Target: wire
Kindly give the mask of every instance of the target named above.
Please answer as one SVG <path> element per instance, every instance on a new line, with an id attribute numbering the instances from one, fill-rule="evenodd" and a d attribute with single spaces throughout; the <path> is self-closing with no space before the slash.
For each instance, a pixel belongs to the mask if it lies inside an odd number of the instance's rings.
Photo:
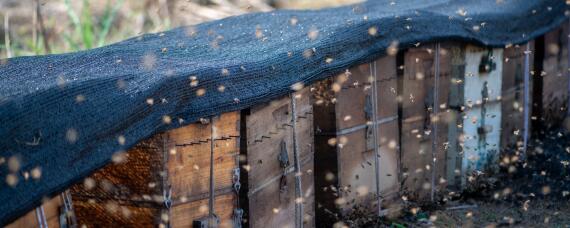
<path id="1" fill-rule="evenodd" d="M 434 85 L 433 90 L 434 98 L 433 107 L 432 130 L 432 135 L 433 139 L 432 146 L 432 154 L 431 177 L 431 187 L 430 198 L 432 202 L 435 200 L 435 193 L 436 163 L 436 159 L 438 147 L 438 121 L 437 117 L 439 112 L 439 88 L 440 66 L 440 43 L 436 43 L 434 67 Z"/>
<path id="2" fill-rule="evenodd" d="M 294 164 L 295 172 L 295 218 L 296 216 L 295 223 L 297 228 L 303 228 L 303 205 L 302 194 L 301 167 L 299 155 L 299 149 L 297 137 L 297 129 L 296 125 L 297 121 L 297 112 L 295 94 L 291 93 L 290 97 L 291 99 L 292 119 L 293 141 Z"/>

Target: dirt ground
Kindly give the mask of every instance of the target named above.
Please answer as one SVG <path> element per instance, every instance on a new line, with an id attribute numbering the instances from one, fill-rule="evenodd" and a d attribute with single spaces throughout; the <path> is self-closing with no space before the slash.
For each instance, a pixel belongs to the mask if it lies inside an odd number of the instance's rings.
<path id="1" fill-rule="evenodd" d="M 540 200 L 516 203 L 511 203 L 503 201 L 491 202 L 483 202 L 474 200 L 472 205 L 476 205 L 476 207 L 463 209 L 446 209 L 434 211 L 430 216 L 428 226 L 432 225 L 436 227 L 502 227 L 506 226 L 515 227 L 570 227 L 570 204 L 567 200 L 563 201 L 551 200 Z"/>
<path id="2" fill-rule="evenodd" d="M 390 218 L 379 218 L 363 210 L 357 211 L 344 217 L 333 227 L 384 227 L 397 228 L 420 227 L 555 227 L 570 227 L 570 132 L 566 130 L 552 130 L 530 144 L 526 159 L 512 159 L 518 156 L 514 148 L 504 150 L 500 159 L 500 170 L 494 173 L 482 172 L 471 179 L 469 185 L 460 193 L 448 192 L 440 194 L 439 201 L 434 203 L 428 202 L 400 202 L 399 214 Z"/>

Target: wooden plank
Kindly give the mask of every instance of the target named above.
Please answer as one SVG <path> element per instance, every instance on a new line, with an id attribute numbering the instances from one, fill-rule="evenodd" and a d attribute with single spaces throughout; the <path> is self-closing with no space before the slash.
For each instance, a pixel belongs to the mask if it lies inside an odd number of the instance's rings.
<path id="1" fill-rule="evenodd" d="M 570 32 L 568 29 L 568 23 L 564 23 L 560 28 L 544 35 L 545 45 L 545 57 L 543 62 L 544 72 L 539 73 L 543 80 L 543 92 L 542 96 L 543 102 L 543 116 L 546 126 L 549 127 L 562 123 L 567 113 L 567 102 L 569 95 L 568 87 L 569 83 L 568 72 L 568 35 Z"/>
<path id="2" fill-rule="evenodd" d="M 210 167 L 210 124 L 195 123 L 188 126 L 170 131 L 166 133 L 169 154 L 168 161 L 168 177 L 171 188 L 174 205 L 171 212 L 171 225 L 175 227 L 182 227 L 191 225 L 192 221 L 204 217 L 208 212 L 208 196 L 210 191 L 209 186 L 210 177 L 209 173 Z M 223 113 L 219 118 L 214 118 L 215 137 L 214 148 L 214 184 L 216 192 L 225 192 L 215 196 L 215 212 L 220 218 L 221 224 L 232 224 L 231 216 L 236 205 L 236 198 L 235 193 L 223 189 L 232 189 L 233 170 L 238 166 L 237 156 L 239 156 L 239 136 L 240 116 L 239 112 Z"/>
<path id="3" fill-rule="evenodd" d="M 249 167 L 248 175 L 249 215 L 250 226 L 255 227 L 282 226 L 294 226 L 295 210 L 295 189 L 294 174 L 291 170 L 294 162 L 292 137 L 290 97 L 286 97 L 264 105 L 259 105 L 252 108 L 250 114 L 247 118 L 247 163 Z M 314 206 L 313 165 L 313 140 L 312 107 L 310 103 L 309 89 L 306 88 L 294 94 L 301 96 L 297 100 L 297 113 L 298 117 L 297 128 L 297 136 L 300 152 L 300 159 L 302 163 L 302 180 L 305 226 L 314 227 Z M 281 143 L 285 143 L 289 164 L 285 180 L 283 183 L 281 177 L 284 171 L 278 159 L 281 152 Z"/>
<path id="4" fill-rule="evenodd" d="M 434 81 L 434 52 L 433 45 L 409 49 L 405 54 L 402 99 L 402 131 L 401 135 L 403 144 L 401 145 L 402 167 L 404 174 L 404 185 L 409 193 L 409 198 L 425 199 L 429 196 L 431 189 L 432 150 L 432 124 L 437 120 L 438 131 L 435 172 L 436 176 L 435 183 L 438 191 L 445 186 L 445 166 L 447 135 L 447 122 L 449 118 L 446 110 L 448 101 L 451 65 L 451 57 L 448 46 L 443 43 L 440 55 L 439 101 L 434 104 L 434 95 L 433 91 Z M 437 119 L 431 119 L 433 105 L 438 105 L 440 110 Z"/>
<path id="5" fill-rule="evenodd" d="M 522 144 L 523 126 L 524 121 L 523 114 L 524 92 L 523 88 L 524 78 L 524 58 L 526 45 L 505 47 L 503 54 L 504 58 L 503 65 L 502 86 L 501 109 L 502 113 L 501 120 L 501 132 L 502 132 L 500 144 L 502 148 L 515 148 L 518 144 Z M 533 62 L 532 51 L 534 47 L 533 43 L 531 43 L 531 63 Z M 530 88 L 532 89 L 532 75 Z M 532 103 L 532 96 L 531 98 L 531 105 Z"/>
<path id="6" fill-rule="evenodd" d="M 318 88 L 319 92 L 328 91 L 334 94 L 335 103 L 327 105 L 315 104 L 315 123 L 317 127 L 315 165 L 316 174 L 318 224 L 324 226 L 331 222 L 328 218 L 339 209 L 342 214 L 349 213 L 353 206 L 357 205 L 367 207 L 372 211 L 376 211 L 376 182 L 373 132 L 372 89 L 371 84 L 374 79 L 371 74 L 370 64 L 364 64 L 350 68 L 347 72 L 339 74 L 323 86 Z M 375 63 L 376 67 L 377 92 L 378 106 L 377 112 L 379 131 L 378 138 L 380 158 L 380 194 L 386 199 L 395 196 L 398 188 L 399 155 L 398 150 L 399 132 L 397 122 L 397 90 L 396 61 L 394 56 L 389 56 L 378 59 Z M 383 205 L 383 208 L 396 208 L 389 205 Z M 383 203 L 391 203 L 389 199 Z"/>
<path id="7" fill-rule="evenodd" d="M 451 43 L 451 46 L 447 48 L 451 57 L 450 87 L 449 91 L 448 118 L 448 140 L 449 140 L 446 158 L 446 167 L 447 189 L 459 189 L 461 186 L 461 174 L 463 155 L 461 133 L 462 133 L 461 129 L 463 125 L 463 117 L 462 113 L 465 108 L 464 92 L 465 88 L 464 83 L 466 75 L 465 50 L 464 45 Z"/>
<path id="8" fill-rule="evenodd" d="M 462 130 L 462 146 L 463 150 L 462 175 L 462 184 L 464 187 L 467 183 L 467 177 L 472 175 L 473 171 L 494 172 L 498 171 L 498 163 L 500 150 L 501 104 L 501 87 L 503 71 L 503 49 L 495 49 L 481 48 L 470 45 L 466 47 L 465 56 L 466 66 L 465 71 L 466 76 L 464 80 L 464 103 Z M 482 63 L 485 59 L 490 60 L 493 67 L 487 72 L 480 69 Z"/>
<path id="9" fill-rule="evenodd" d="M 178 227 L 192 227 L 192 223 L 195 219 L 199 219 L 208 216 L 208 198 L 203 199 L 173 206 L 171 210 L 171 226 L 175 228 Z M 220 220 L 220 228 L 229 228 L 233 227 L 232 218 L 234 206 L 235 198 L 236 198 L 235 194 L 223 194 L 215 197 L 214 206 L 216 214 Z"/>
<path id="10" fill-rule="evenodd" d="M 48 227 L 59 227 L 60 225 L 59 221 L 60 217 L 60 209 L 63 205 L 60 197 L 56 196 L 42 203 Z M 36 216 L 36 210 L 34 209 L 10 224 L 7 225 L 6 228 L 34 228 L 39 227 L 38 220 Z"/>

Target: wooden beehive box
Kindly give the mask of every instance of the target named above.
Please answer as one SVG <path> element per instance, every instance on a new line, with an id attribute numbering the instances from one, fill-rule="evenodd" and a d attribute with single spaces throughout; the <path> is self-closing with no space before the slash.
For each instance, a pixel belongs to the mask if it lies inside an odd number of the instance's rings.
<path id="1" fill-rule="evenodd" d="M 543 80 L 543 92 L 542 96 L 543 112 L 543 119 L 547 127 L 556 125 L 561 123 L 565 116 L 566 116 L 570 89 L 569 85 L 568 56 L 568 36 L 570 33 L 568 23 L 564 23 L 561 28 L 557 29 L 544 35 L 544 52 L 543 71 L 539 73 Z"/>
<path id="2" fill-rule="evenodd" d="M 210 173 L 211 122 L 206 124 L 198 123 L 166 132 L 166 146 L 168 150 L 168 182 L 172 190 L 172 208 L 170 214 L 170 226 L 175 227 L 187 227 L 192 226 L 193 221 L 207 217 L 209 210 L 208 205 L 210 193 L 209 185 Z M 234 221 L 232 219 L 234 209 L 237 205 L 237 195 L 233 188 L 233 179 L 234 169 L 238 168 L 239 160 L 239 142 L 240 112 L 229 112 L 213 118 L 214 130 L 214 192 L 215 197 L 214 204 L 214 212 L 220 220 L 220 227 L 232 227 Z"/>
<path id="3" fill-rule="evenodd" d="M 315 105 L 316 139 L 317 148 L 315 162 L 318 207 L 319 219 L 326 220 L 338 207 L 342 213 L 348 213 L 353 206 L 364 206 L 373 211 L 377 206 L 376 176 L 373 125 L 373 111 L 372 107 L 373 97 L 371 82 L 374 80 L 371 74 L 370 64 L 364 64 L 352 68 L 327 82 L 326 90 L 332 90 L 334 97 L 334 103 L 319 102 Z M 377 94 L 377 116 L 379 157 L 379 177 L 380 197 L 388 199 L 394 198 L 398 190 L 398 178 L 399 158 L 398 147 L 399 139 L 397 105 L 397 94 L 396 59 L 392 56 L 387 56 L 375 61 L 376 66 Z M 390 206 L 391 200 L 385 200 L 383 206 L 384 210 Z M 317 95 L 318 99 L 326 99 L 321 95 Z"/>
<path id="4" fill-rule="evenodd" d="M 524 105 L 524 79 L 525 57 L 526 44 L 524 45 L 517 45 L 506 47 L 503 53 L 503 64 L 501 102 L 501 109 L 502 113 L 501 120 L 501 139 L 500 144 L 502 149 L 509 148 L 514 148 L 518 146 L 522 143 L 522 137 L 524 129 L 523 107 Z M 534 46 L 531 41 L 530 50 L 530 69 L 533 70 L 533 52 Z M 533 76 L 530 77 L 530 94 L 532 94 L 532 81 Z M 530 96 L 530 101 L 532 105 L 532 96 Z"/>
<path id="5" fill-rule="evenodd" d="M 451 57 L 447 48 L 443 44 L 440 53 L 440 72 L 438 96 L 438 102 L 434 103 L 434 97 L 435 45 L 425 45 L 417 48 L 408 49 L 404 54 L 404 69 L 401 96 L 402 101 L 401 128 L 402 143 L 401 148 L 401 157 L 404 186 L 409 193 L 408 197 L 420 199 L 429 199 L 432 186 L 432 169 L 435 169 L 435 186 L 437 191 L 445 187 L 446 169 L 446 145 L 448 141 L 447 110 L 448 98 L 450 85 Z M 435 157 L 436 161 L 435 168 L 432 164 L 432 152 L 433 134 L 432 127 L 436 122 L 438 126 Z M 433 111 L 435 104 L 440 109 L 436 119 Z"/>
<path id="6" fill-rule="evenodd" d="M 501 107 L 502 59 L 502 50 L 485 48 L 453 42 L 442 43 L 441 53 L 449 55 L 449 62 L 443 64 L 450 64 L 448 102 L 443 110 L 444 114 L 440 120 L 442 124 L 447 124 L 447 140 L 444 144 L 446 154 L 445 169 L 446 173 L 444 179 L 447 183 L 447 188 L 457 190 L 465 187 L 466 181 L 473 171 L 495 170 L 498 164 L 498 157 L 500 149 Z M 448 58 L 443 58 L 446 62 Z"/>
<path id="7" fill-rule="evenodd" d="M 246 123 L 241 133 L 246 135 L 246 146 L 242 152 L 246 157 L 247 194 L 248 206 L 249 227 L 295 227 L 295 204 L 296 200 L 295 193 L 294 151 L 293 138 L 291 100 L 288 96 L 266 104 L 253 106 L 244 117 Z M 296 112 L 298 120 L 296 124 L 300 166 L 301 167 L 303 218 L 305 227 L 315 227 L 313 171 L 314 154 L 313 145 L 313 120 L 309 89 L 305 88 L 295 93 L 296 101 Z M 288 162 L 281 163 L 279 158 L 284 156 Z"/>
<path id="8" fill-rule="evenodd" d="M 163 165 L 162 149 L 158 143 L 162 137 L 159 135 L 138 144 L 127 152 L 117 152 L 112 159 L 112 163 L 95 172 L 83 181 L 70 187 L 68 193 L 71 198 L 71 204 L 73 208 L 72 219 L 76 221 L 78 226 L 96 227 L 127 226 L 158 226 L 160 222 L 160 212 L 163 207 L 161 202 L 162 198 L 162 187 L 160 173 Z M 42 204 L 49 227 L 59 227 L 65 217 L 63 194 L 61 194 Z M 38 220 L 35 210 L 14 222 L 15 227 L 37 227 Z"/>

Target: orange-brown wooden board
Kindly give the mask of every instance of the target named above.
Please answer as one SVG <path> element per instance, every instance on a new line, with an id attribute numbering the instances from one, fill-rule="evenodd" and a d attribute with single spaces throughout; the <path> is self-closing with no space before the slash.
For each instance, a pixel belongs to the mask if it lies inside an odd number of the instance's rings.
<path id="1" fill-rule="evenodd" d="M 75 200 L 73 205 L 78 219 L 78 223 L 79 227 L 85 226 L 88 227 L 156 227 L 159 220 L 159 208 L 134 206 L 128 203 L 110 200 L 108 201 L 81 201 Z"/>
<path id="2" fill-rule="evenodd" d="M 126 152 L 119 152 L 113 156 L 113 162 L 98 170 L 83 181 L 72 186 L 70 192 L 73 206 L 78 226 L 83 224 L 89 227 L 103 227 L 116 225 L 121 226 L 151 226 L 159 224 L 159 210 L 162 205 L 159 200 L 162 196 L 162 186 L 160 174 L 164 167 L 162 150 L 160 146 L 161 135 L 157 135 L 149 139 L 139 143 L 134 147 Z"/>
<path id="3" fill-rule="evenodd" d="M 172 227 L 191 227 L 194 220 L 206 217 L 208 216 L 208 200 L 207 198 L 176 205 L 173 206 L 170 213 L 170 223 Z M 233 227 L 232 220 L 234 205 L 236 198 L 235 194 L 231 194 L 216 195 L 214 203 L 214 210 L 220 221 L 219 228 L 229 228 Z"/>
<path id="4" fill-rule="evenodd" d="M 44 202 L 42 205 L 47 223 L 48 227 L 60 227 L 60 208 L 63 204 L 61 199 L 58 195 Z M 36 210 L 34 209 L 10 224 L 5 227 L 8 228 L 34 228 L 39 227 L 38 220 L 36 216 Z"/>
<path id="5" fill-rule="evenodd" d="M 504 49 L 503 60 L 503 77 L 501 105 L 502 114 L 501 118 L 501 148 L 510 148 L 517 145 L 517 142 L 522 141 L 524 119 L 523 117 L 524 95 L 524 78 L 525 56 L 526 44 L 519 46 L 511 46 Z M 530 63 L 534 62 L 533 61 L 532 51 L 534 48 L 533 43 L 531 43 Z M 532 78 L 535 76 L 531 76 L 530 87 L 530 94 L 532 94 Z M 530 102 L 532 102 L 532 95 L 530 98 Z M 532 70 L 532 64 L 530 64 L 531 69 Z"/>
<path id="6" fill-rule="evenodd" d="M 208 197 L 210 193 L 209 180 L 210 182 L 211 123 L 204 124 L 200 123 L 195 123 L 182 128 L 175 129 L 166 133 L 167 140 L 166 145 L 168 152 L 168 182 L 172 190 L 173 207 L 171 211 L 171 225 L 175 227 L 188 227 L 193 220 L 200 219 L 208 214 Z M 215 201 L 215 214 L 219 216 L 221 224 L 232 224 L 231 216 L 236 205 L 236 197 L 232 189 L 233 170 L 238 166 L 240 116 L 239 112 L 223 113 L 220 117 L 214 118 L 214 187 L 216 192 Z"/>
<path id="7" fill-rule="evenodd" d="M 247 118 L 247 143 L 248 185 L 250 227 L 283 226 L 287 224 L 294 224 L 295 212 L 295 182 L 293 168 L 294 163 L 293 134 L 291 123 L 291 111 L 290 98 L 286 97 L 267 104 L 253 107 Z M 299 157 L 302 164 L 302 179 L 305 226 L 314 227 L 314 206 L 313 167 L 313 139 L 312 107 L 310 103 L 309 89 L 305 88 L 295 94 L 297 107 L 297 137 L 299 148 Z M 278 158 L 281 153 L 281 146 L 284 142 L 289 163 L 284 171 Z M 285 181 L 280 180 L 285 170 L 287 172 Z M 283 191 L 279 191 L 283 183 Z"/>
<path id="8" fill-rule="evenodd" d="M 543 78 L 543 92 L 542 96 L 543 102 L 543 117 L 547 126 L 550 126 L 560 124 L 564 118 L 567 112 L 566 108 L 569 94 L 568 81 L 568 36 L 570 31 L 568 29 L 568 23 L 564 23 L 560 28 L 548 33 L 544 35 L 544 43 L 545 57 L 543 63 L 544 72 L 539 75 Z"/>
<path id="9" fill-rule="evenodd" d="M 402 124 L 401 135 L 402 139 L 401 152 L 401 157 L 404 185 L 411 196 L 415 196 L 426 200 L 431 190 L 431 172 L 435 168 L 435 184 L 438 190 L 442 189 L 446 174 L 446 149 L 445 145 L 448 141 L 446 116 L 450 82 L 451 56 L 446 45 L 442 45 L 440 53 L 438 102 L 434 102 L 435 49 L 433 45 L 427 45 L 422 47 L 409 49 L 405 54 L 402 99 Z M 433 125 L 438 124 L 435 158 L 437 160 L 434 168 L 432 163 Z M 439 114 L 434 119 L 433 106 L 439 107 Z"/>

